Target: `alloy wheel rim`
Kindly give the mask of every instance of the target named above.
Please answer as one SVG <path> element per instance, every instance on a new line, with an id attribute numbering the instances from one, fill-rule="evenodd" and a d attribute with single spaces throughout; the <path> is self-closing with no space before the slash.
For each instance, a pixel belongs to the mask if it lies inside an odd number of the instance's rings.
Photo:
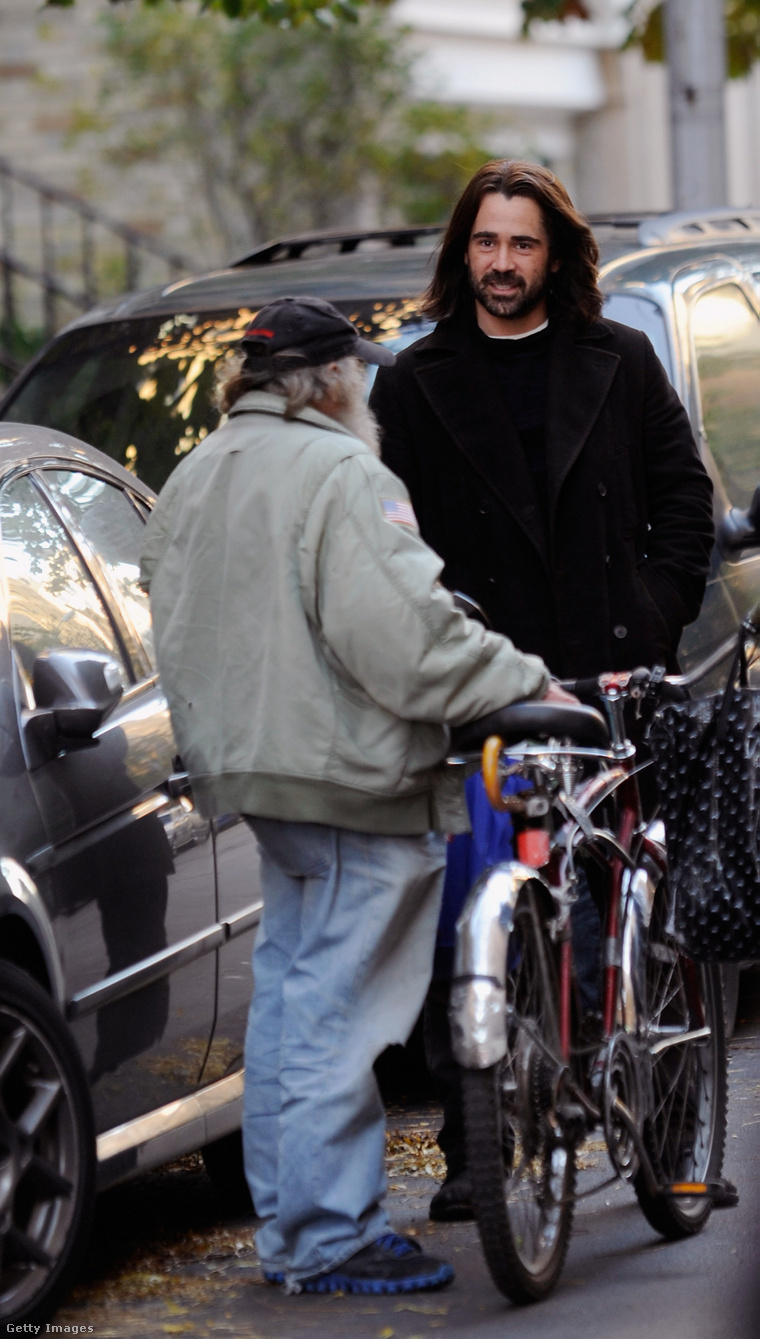
<path id="1" fill-rule="evenodd" d="M 0 1318 L 26 1311 L 46 1287 L 65 1248 L 77 1210 L 76 1188 L 80 1172 L 80 1157 L 72 1098 L 67 1078 L 49 1042 L 28 1018 L 8 1004 L 0 1004 Z"/>

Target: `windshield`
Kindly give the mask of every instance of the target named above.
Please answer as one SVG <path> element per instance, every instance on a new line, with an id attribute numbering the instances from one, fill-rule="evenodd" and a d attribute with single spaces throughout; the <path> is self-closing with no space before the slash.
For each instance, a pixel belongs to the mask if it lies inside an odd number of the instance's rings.
<path id="1" fill-rule="evenodd" d="M 77 437 L 107 453 L 158 492 L 175 465 L 219 424 L 219 413 L 215 403 L 216 373 L 226 356 L 236 349 L 243 332 L 256 315 L 255 309 L 243 308 L 213 313 L 181 313 L 171 317 L 116 321 L 75 329 L 55 340 L 14 397 L 4 405 L 4 419 L 49 426 Z M 335 303 L 364 334 L 397 350 L 426 332 L 429 327 L 421 323 L 416 300 L 391 300 Z"/>

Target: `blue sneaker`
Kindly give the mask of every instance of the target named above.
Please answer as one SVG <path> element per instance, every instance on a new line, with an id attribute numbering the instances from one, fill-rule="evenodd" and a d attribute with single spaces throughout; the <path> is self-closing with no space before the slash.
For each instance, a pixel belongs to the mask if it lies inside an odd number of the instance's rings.
<path id="1" fill-rule="evenodd" d="M 267 1283 L 275 1285 L 282 1285 L 285 1281 L 285 1273 L 281 1271 L 270 1271 L 264 1270 L 264 1278 Z"/>
<path id="2" fill-rule="evenodd" d="M 332 1293 L 340 1291 L 351 1294 L 388 1295 L 441 1288 L 454 1280 L 454 1270 L 447 1263 L 424 1254 L 421 1247 L 415 1240 L 389 1232 L 355 1254 L 336 1269 L 301 1280 L 291 1290 L 309 1293 Z"/>

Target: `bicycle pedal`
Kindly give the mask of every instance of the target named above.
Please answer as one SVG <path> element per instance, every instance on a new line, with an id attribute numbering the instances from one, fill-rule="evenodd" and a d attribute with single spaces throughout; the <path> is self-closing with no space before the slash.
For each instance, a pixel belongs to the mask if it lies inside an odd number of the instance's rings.
<path id="1" fill-rule="evenodd" d="M 588 1131 L 588 1118 L 584 1108 L 577 1104 L 569 1103 L 564 1103 L 557 1108 L 557 1117 L 562 1133 L 562 1142 L 576 1148 L 584 1139 Z"/>
<path id="2" fill-rule="evenodd" d="M 730 1182 L 724 1179 L 708 1182 L 683 1182 L 675 1183 L 662 1187 L 660 1192 L 664 1198 L 674 1199 L 690 1197 L 701 1197 L 709 1199 L 715 1209 L 735 1207 L 739 1204 L 739 1196 L 737 1188 Z"/>

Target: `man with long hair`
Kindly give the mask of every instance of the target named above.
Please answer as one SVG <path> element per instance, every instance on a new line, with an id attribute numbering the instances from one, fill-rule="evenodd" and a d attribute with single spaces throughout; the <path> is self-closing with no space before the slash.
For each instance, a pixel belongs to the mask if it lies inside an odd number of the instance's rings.
<path id="1" fill-rule="evenodd" d="M 540 657 L 558 677 L 582 677 L 658 663 L 674 670 L 681 631 L 700 611 L 713 537 L 711 485 L 699 458 L 685 411 L 644 333 L 601 318 L 603 299 L 597 283 L 598 249 L 590 228 L 550 170 L 528 162 L 504 160 L 484 164 L 465 188 L 446 231 L 421 311 L 438 322 L 433 332 L 400 354 L 394 367 L 379 370 L 370 403 L 381 425 L 383 460 L 406 482 L 423 536 L 444 560 L 442 580 L 481 603 L 493 627 Z M 426 1023 L 431 1059 L 449 1094 L 440 1141 L 447 1158 L 448 1180 L 430 1208 L 436 1219 L 471 1216 L 456 1084 L 452 1086 L 443 985 L 430 1000 Z"/>

